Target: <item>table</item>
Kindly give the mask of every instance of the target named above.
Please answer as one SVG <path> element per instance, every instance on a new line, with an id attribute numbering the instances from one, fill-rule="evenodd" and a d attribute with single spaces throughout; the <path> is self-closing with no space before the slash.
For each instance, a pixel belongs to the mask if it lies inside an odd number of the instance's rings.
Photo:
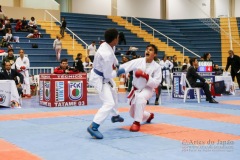
<path id="1" fill-rule="evenodd" d="M 228 92 L 232 92 L 230 93 L 235 94 L 235 90 L 234 83 L 232 80 L 232 77 L 230 76 L 215 76 L 215 81 L 222 81 L 223 80 L 225 84 L 226 90 Z"/>
<path id="2" fill-rule="evenodd" d="M 77 74 L 40 74 L 39 77 L 39 104 L 42 105 L 50 107 L 54 107 L 73 106 L 78 106 L 87 105 L 87 74 L 85 73 L 81 73 Z"/>
<path id="3" fill-rule="evenodd" d="M 12 107 L 13 103 L 15 103 L 14 105 L 15 107 L 19 107 L 21 106 L 20 102 L 21 103 L 20 97 L 18 93 L 16 85 L 14 80 L 0 80 L 0 87 L 1 85 L 0 92 L 0 105 L 3 106 L 8 107 Z"/>

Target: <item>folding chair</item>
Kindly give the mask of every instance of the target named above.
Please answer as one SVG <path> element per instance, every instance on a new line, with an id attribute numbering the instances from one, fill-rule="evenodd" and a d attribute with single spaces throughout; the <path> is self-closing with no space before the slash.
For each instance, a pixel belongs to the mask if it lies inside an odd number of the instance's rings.
<path id="1" fill-rule="evenodd" d="M 191 86 L 188 81 L 186 77 L 186 74 L 182 73 L 181 79 L 182 77 L 183 79 L 183 83 L 185 83 L 186 84 L 187 82 L 187 86 L 185 87 L 184 94 L 184 98 L 183 102 L 185 103 L 186 99 L 187 99 L 187 95 L 189 90 L 195 90 L 196 91 L 198 103 L 200 103 L 201 99 L 200 92 L 201 88 L 197 87 L 191 87 Z"/>

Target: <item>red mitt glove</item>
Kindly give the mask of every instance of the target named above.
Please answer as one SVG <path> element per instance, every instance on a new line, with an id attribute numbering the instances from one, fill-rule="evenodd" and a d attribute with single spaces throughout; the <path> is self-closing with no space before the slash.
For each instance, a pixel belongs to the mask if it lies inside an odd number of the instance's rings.
<path id="1" fill-rule="evenodd" d="M 146 79 L 148 82 L 149 76 L 149 75 L 141 70 L 139 69 L 135 72 L 135 76 L 138 78 L 141 77 Z"/>
<path id="2" fill-rule="evenodd" d="M 21 66 L 20 68 L 21 70 L 25 70 L 27 68 L 25 66 Z"/>
<path id="3" fill-rule="evenodd" d="M 112 68 L 114 70 L 116 70 L 116 67 L 113 63 Z"/>

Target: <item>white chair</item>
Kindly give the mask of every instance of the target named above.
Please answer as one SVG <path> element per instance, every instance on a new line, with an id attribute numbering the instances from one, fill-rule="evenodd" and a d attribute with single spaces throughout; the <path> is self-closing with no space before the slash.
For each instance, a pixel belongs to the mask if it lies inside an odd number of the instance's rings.
<path id="1" fill-rule="evenodd" d="M 40 89 L 39 86 L 40 81 L 39 76 L 40 75 L 34 75 L 34 82 L 37 86 L 37 91 L 36 95 L 38 95 Z"/>
<path id="2" fill-rule="evenodd" d="M 186 99 L 187 99 L 187 95 L 189 90 L 195 90 L 196 91 L 198 103 L 200 103 L 201 99 L 200 92 L 201 88 L 197 87 L 191 87 L 191 86 L 188 81 L 186 77 L 186 74 L 182 73 L 181 79 L 182 83 L 181 85 L 184 86 L 185 83 L 185 86 L 186 86 L 186 82 L 188 87 L 184 87 L 186 88 L 184 90 L 184 98 L 183 102 L 185 103 Z"/>
<path id="3" fill-rule="evenodd" d="M 166 79 L 163 80 L 163 86 L 166 86 L 167 90 L 169 96 L 171 96 L 172 92 L 172 82 L 171 75 L 169 75 L 169 79 L 170 78 L 168 83 Z M 170 88 L 171 86 L 171 90 Z"/>

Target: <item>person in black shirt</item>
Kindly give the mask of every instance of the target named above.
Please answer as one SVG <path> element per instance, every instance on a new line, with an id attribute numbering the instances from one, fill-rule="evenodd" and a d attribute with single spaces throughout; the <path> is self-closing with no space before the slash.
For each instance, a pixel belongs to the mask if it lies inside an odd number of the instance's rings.
<path id="1" fill-rule="evenodd" d="M 214 64 L 214 69 L 213 70 L 215 73 L 215 75 L 222 75 L 223 73 L 223 69 L 219 68 L 220 67 L 216 64 Z"/>
<path id="2" fill-rule="evenodd" d="M 174 61 L 172 61 L 173 65 L 172 72 L 175 72 L 179 70 L 180 63 L 177 61 L 177 57 L 178 56 L 174 55 L 172 60 Z"/>
<path id="3" fill-rule="evenodd" d="M 119 43 L 117 44 L 121 45 L 123 41 L 124 46 L 125 44 L 126 46 L 126 40 L 125 36 L 123 32 L 120 32 L 119 35 Z"/>
<path id="4" fill-rule="evenodd" d="M 28 25 L 28 20 L 27 22 L 26 17 L 23 17 L 22 24 L 22 30 L 27 31 Z"/>
<path id="5" fill-rule="evenodd" d="M 205 53 L 203 57 L 204 60 L 206 61 L 210 61 L 211 59 L 211 54 L 209 53 Z"/>
<path id="6" fill-rule="evenodd" d="M 228 51 L 229 55 L 229 56 L 227 60 L 227 64 L 225 70 L 226 72 L 231 65 L 231 72 L 232 80 L 234 81 L 236 76 L 237 80 L 239 88 L 240 88 L 240 57 L 236 55 L 233 54 L 235 53 L 231 50 Z"/>
<path id="7" fill-rule="evenodd" d="M 64 34 L 66 27 L 67 24 L 64 17 L 62 17 L 62 23 L 60 27 L 60 33 L 63 39 L 64 35 Z"/>
<path id="8" fill-rule="evenodd" d="M 74 68 L 80 72 L 84 72 L 84 67 L 82 61 L 82 54 L 80 53 L 78 53 L 76 58 L 73 64 L 73 67 L 76 67 Z"/>
<path id="9" fill-rule="evenodd" d="M 211 84 L 204 79 L 204 78 L 199 75 L 198 74 L 196 71 L 198 67 L 198 63 L 197 58 L 191 58 L 190 61 L 191 66 L 188 68 L 186 77 L 188 81 L 192 88 L 193 87 L 199 87 L 203 89 L 205 93 L 206 97 L 206 101 L 209 101 L 209 103 L 219 103 L 213 99 L 209 90 L 209 85 L 207 84 Z M 201 80 L 199 81 L 201 82 L 197 82 L 197 79 Z"/>
<path id="10" fill-rule="evenodd" d="M 22 89 L 21 83 L 22 85 L 23 83 L 23 79 L 24 81 L 23 75 L 15 70 L 16 69 L 11 69 L 11 63 L 8 61 L 6 61 L 5 64 L 5 68 L 3 69 L 3 73 L 1 73 L 0 79 L 7 80 L 14 80 L 16 84 L 19 95 L 22 95 L 23 94 Z M 17 78 L 18 76 L 20 80 L 20 83 Z"/>

